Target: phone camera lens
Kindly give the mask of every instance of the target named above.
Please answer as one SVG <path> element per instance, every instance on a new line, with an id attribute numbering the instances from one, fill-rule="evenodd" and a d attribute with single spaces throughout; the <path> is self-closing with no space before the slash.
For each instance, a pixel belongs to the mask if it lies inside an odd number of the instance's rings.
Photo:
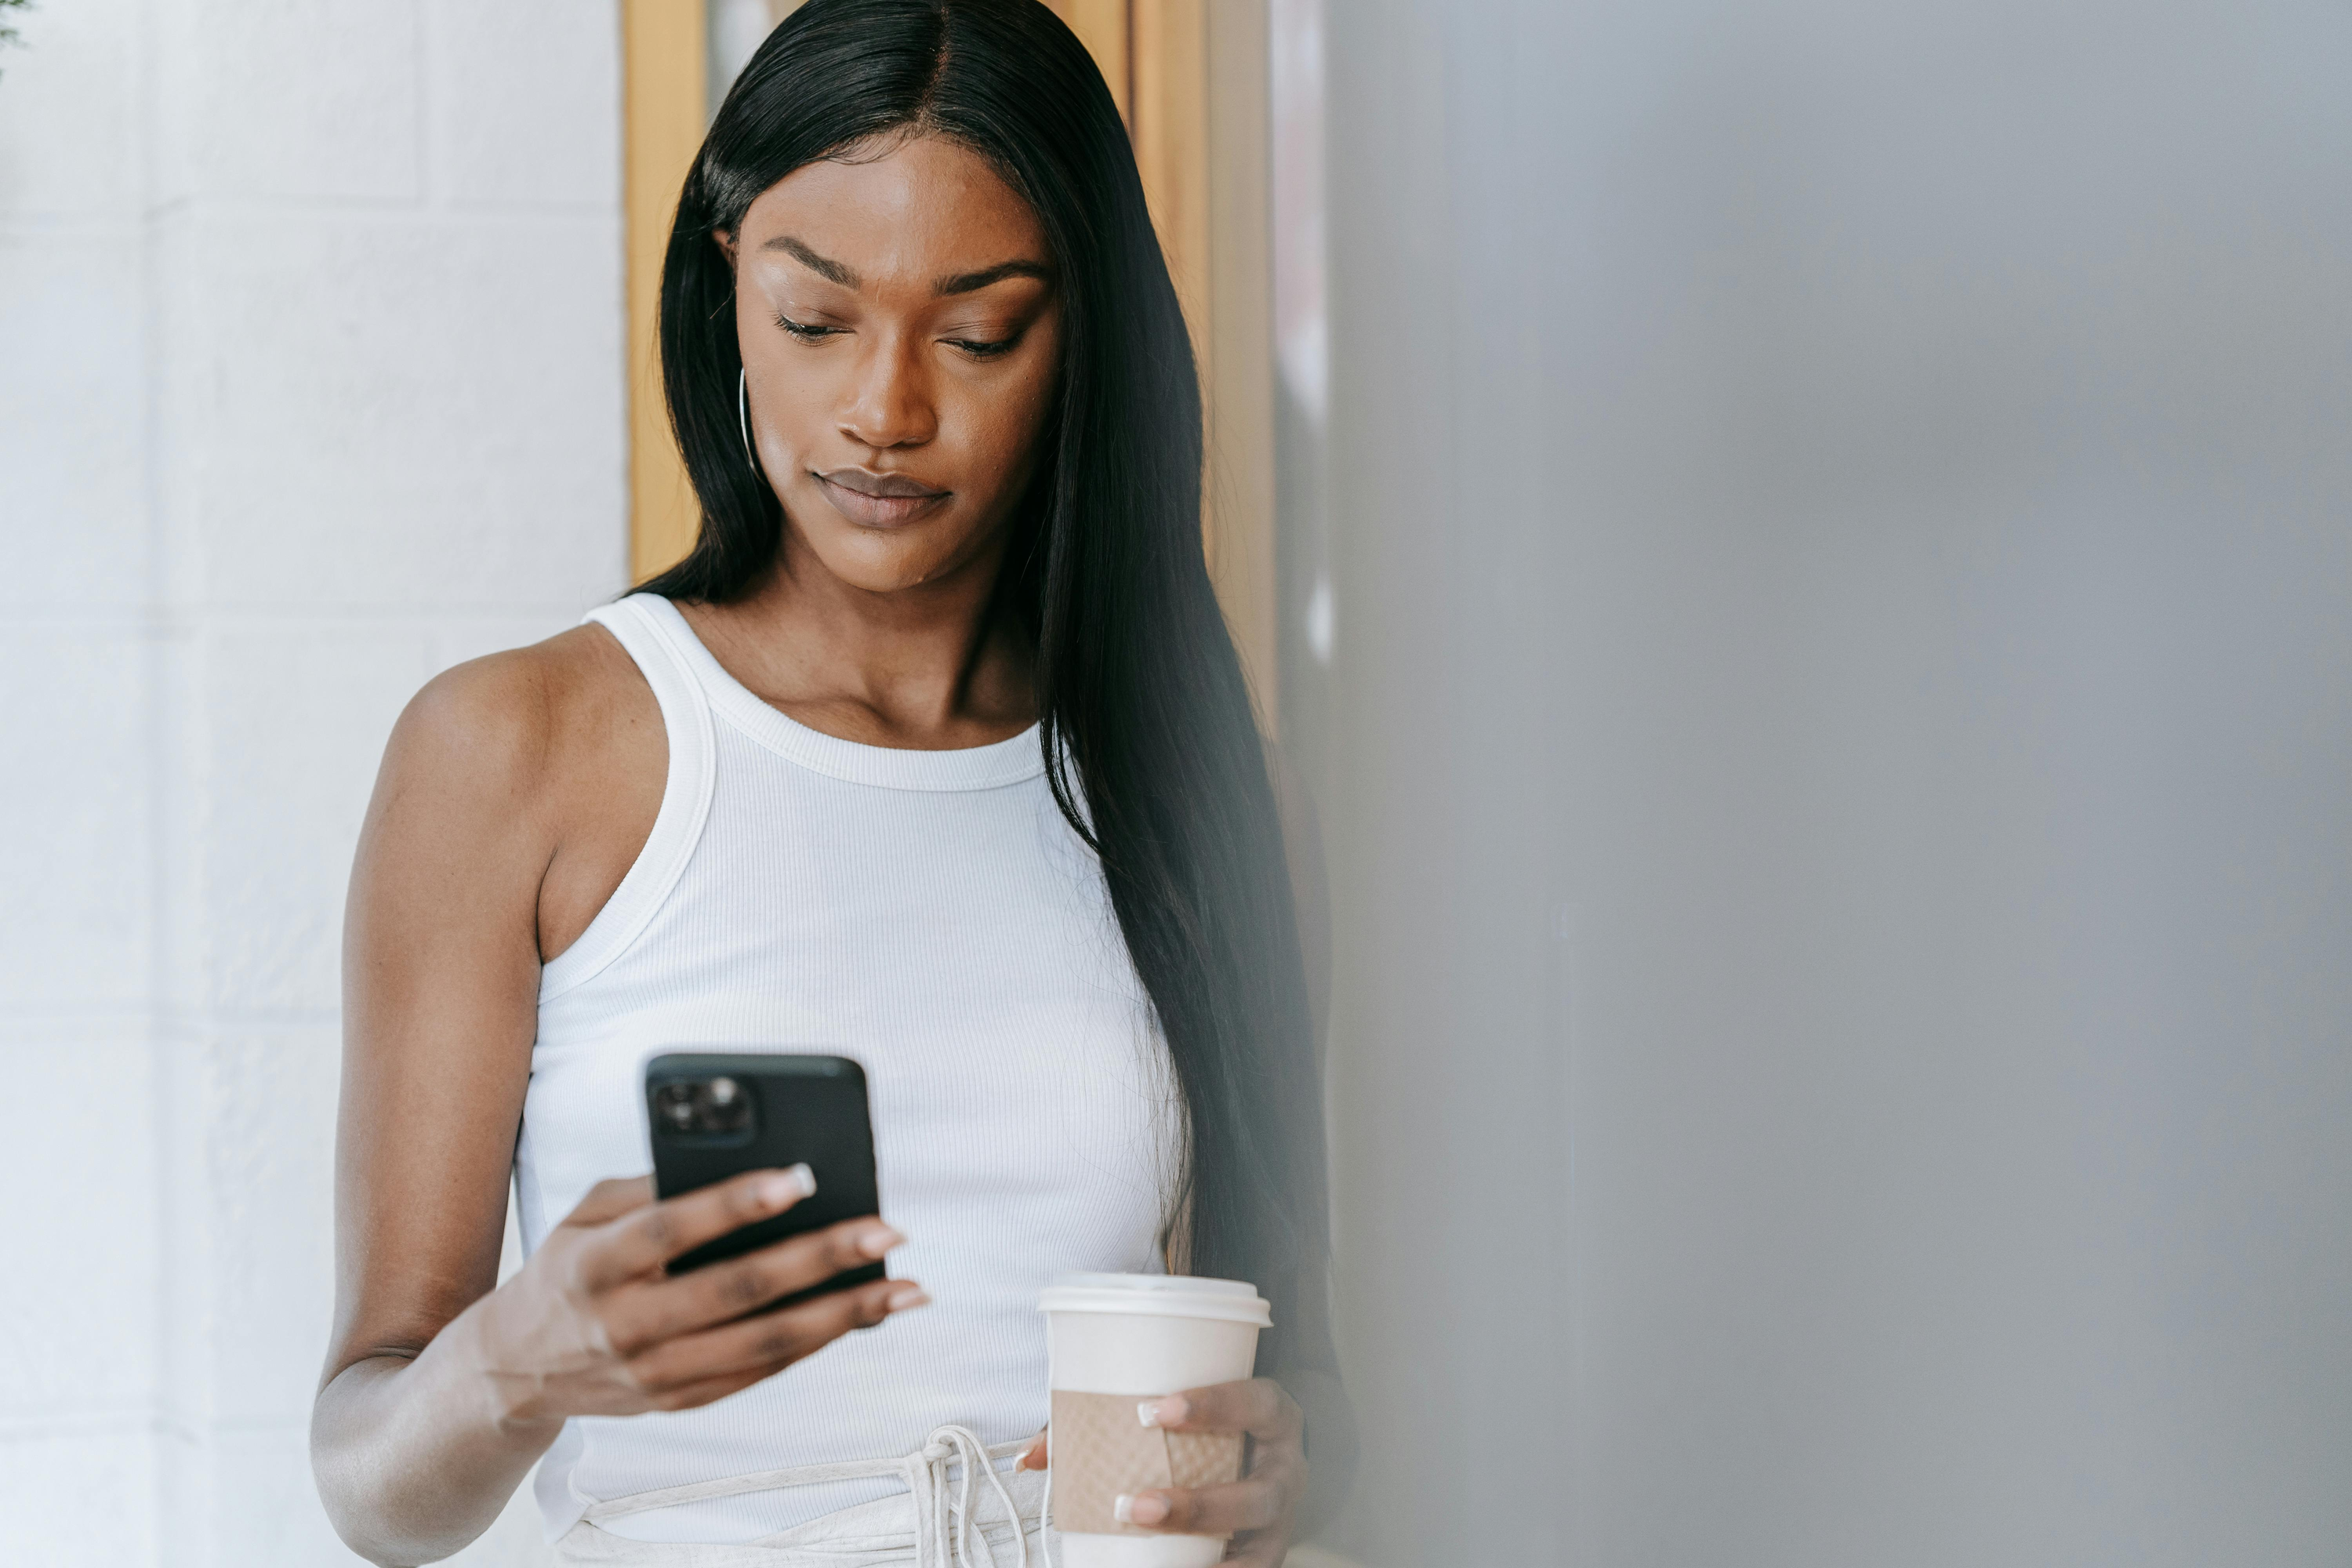
<path id="1" fill-rule="evenodd" d="M 684 1138 L 732 1137 L 749 1132 L 755 1123 L 755 1095 L 750 1087 L 732 1078 L 721 1076 L 701 1080 L 673 1081 L 656 1087 L 650 1097 L 654 1124 L 666 1135 Z"/>
<path id="2" fill-rule="evenodd" d="M 697 1097 L 698 1131 L 719 1135 L 733 1134 L 747 1130 L 751 1124 L 751 1097 L 737 1080 L 722 1075 L 699 1085 Z"/>
<path id="3" fill-rule="evenodd" d="M 691 1084 L 672 1083 L 660 1086 L 654 1094 L 655 1113 L 662 1125 L 673 1131 L 685 1132 L 693 1130 L 698 1118 L 694 1088 Z"/>

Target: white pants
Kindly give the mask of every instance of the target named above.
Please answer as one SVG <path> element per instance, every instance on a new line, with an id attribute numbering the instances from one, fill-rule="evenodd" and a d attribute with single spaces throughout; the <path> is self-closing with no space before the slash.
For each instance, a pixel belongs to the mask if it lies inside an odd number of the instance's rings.
<path id="1" fill-rule="evenodd" d="M 800 1467 L 647 1492 L 595 1503 L 555 1547 L 562 1565 L 620 1565 L 624 1568 L 1046 1568 L 1045 1478 L 1034 1470 L 999 1475 L 989 1461 L 1024 1450 L 1026 1441 L 986 1448 L 965 1427 L 943 1426 L 917 1452 L 900 1458 Z M 783 1487 L 892 1475 L 906 1480 L 908 1490 L 836 1511 L 770 1536 L 738 1544 L 645 1542 L 600 1529 L 599 1521 L 630 1513 Z"/>

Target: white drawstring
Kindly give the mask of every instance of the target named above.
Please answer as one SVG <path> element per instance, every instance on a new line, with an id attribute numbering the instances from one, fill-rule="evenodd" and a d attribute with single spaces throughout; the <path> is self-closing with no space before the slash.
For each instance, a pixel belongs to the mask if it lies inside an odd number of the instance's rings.
<path id="1" fill-rule="evenodd" d="M 1045 1568 L 1055 1568 L 1052 1543 L 1051 1508 L 1053 1472 L 1050 1463 L 1051 1450 L 1050 1424 L 1043 1440 L 1047 1443 L 1049 1462 L 1046 1471 L 1040 1505 L 1039 1523 L 1040 1527 L 1041 1554 L 1045 1560 Z"/>
<path id="2" fill-rule="evenodd" d="M 912 1496 L 917 1568 L 979 1568 L 970 1552 L 977 1480 L 983 1472 L 997 1495 L 1016 1542 L 1019 1568 L 1031 1568 L 1024 1523 L 992 1461 L 1025 1451 L 1031 1444 L 1001 1444 L 995 1454 L 968 1427 L 951 1424 L 934 1428 L 922 1449 L 901 1458 L 793 1467 L 693 1483 L 588 1502 L 581 1517 L 591 1523 L 635 1513 L 782 1488 L 897 1475 Z M 964 1471 L 958 1497 L 948 1497 L 948 1469 L 960 1462 Z M 983 1530 L 980 1538 L 988 1568 L 998 1568 L 996 1554 Z M 1051 1470 L 1045 1484 L 1045 1502 L 1050 1503 Z M 1040 1550 L 1051 1568 L 1052 1552 L 1048 1545 Z M 951 1533 L 947 1517 L 951 1509 L 957 1518 Z M 1046 1528 L 1042 1511 L 1038 1529 Z"/>
<path id="3" fill-rule="evenodd" d="M 909 1476 L 910 1489 L 917 1492 L 919 1521 L 927 1513 L 931 1522 L 930 1543 L 936 1557 L 925 1552 L 919 1538 L 918 1564 L 936 1563 L 938 1568 L 974 1568 L 969 1551 L 973 1516 L 972 1503 L 977 1475 L 984 1473 L 1002 1503 L 1018 1551 L 1019 1568 L 1030 1568 L 1026 1537 L 1021 1516 L 981 1439 L 967 1427 L 951 1424 L 934 1428 L 925 1447 L 910 1462 L 909 1470 L 920 1468 L 923 1485 L 916 1487 L 914 1475 Z M 950 1506 L 944 1484 L 947 1467 L 959 1461 L 964 1468 L 961 1491 L 953 1506 L 957 1518 L 951 1559 L 945 1515 Z M 990 1568 L 997 1568 L 996 1552 L 982 1531 L 981 1542 Z"/>

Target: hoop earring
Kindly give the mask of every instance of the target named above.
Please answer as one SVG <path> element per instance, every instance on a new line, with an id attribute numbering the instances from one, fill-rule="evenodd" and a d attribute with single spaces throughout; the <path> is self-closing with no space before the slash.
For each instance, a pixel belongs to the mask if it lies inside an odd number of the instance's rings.
<path id="1" fill-rule="evenodd" d="M 748 414 L 747 372 L 739 365 L 739 423 L 749 466 L 756 475 L 761 472 L 755 450 L 749 433 Z"/>

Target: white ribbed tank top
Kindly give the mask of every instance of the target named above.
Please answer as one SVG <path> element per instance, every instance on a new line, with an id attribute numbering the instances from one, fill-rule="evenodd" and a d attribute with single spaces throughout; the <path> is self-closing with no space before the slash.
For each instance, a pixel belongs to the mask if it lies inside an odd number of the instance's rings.
<path id="1" fill-rule="evenodd" d="M 1040 1289 L 1064 1271 L 1158 1271 L 1157 1235 L 1178 1149 L 1176 1099 L 1149 1004 L 1127 954 L 1097 861 L 1054 806 L 1034 731 L 994 745 L 946 752 L 855 744 L 798 725 L 731 679 L 667 600 L 641 594 L 590 613 L 629 651 L 656 698 L 669 741 L 667 786 L 650 837 L 608 902 L 576 942 L 545 966 L 516 1174 L 520 1233 L 528 1251 L 600 1180 L 650 1169 L 640 1069 L 648 1056 L 677 1047 L 820 1049 L 858 1059 L 868 1079 L 883 1215 L 908 1237 L 890 1269 L 923 1282 L 935 1303 L 844 1339 L 752 1388 L 696 1412 L 571 1420 L 537 1474 L 550 1539 L 571 1528 L 590 1501 L 782 1467 L 905 1455 L 948 1422 L 1000 1444 L 1042 1428 L 1048 1406 Z M 903 1488 L 887 1479 L 756 1494 L 610 1520 L 604 1529 L 646 1541 L 742 1542 Z"/>

